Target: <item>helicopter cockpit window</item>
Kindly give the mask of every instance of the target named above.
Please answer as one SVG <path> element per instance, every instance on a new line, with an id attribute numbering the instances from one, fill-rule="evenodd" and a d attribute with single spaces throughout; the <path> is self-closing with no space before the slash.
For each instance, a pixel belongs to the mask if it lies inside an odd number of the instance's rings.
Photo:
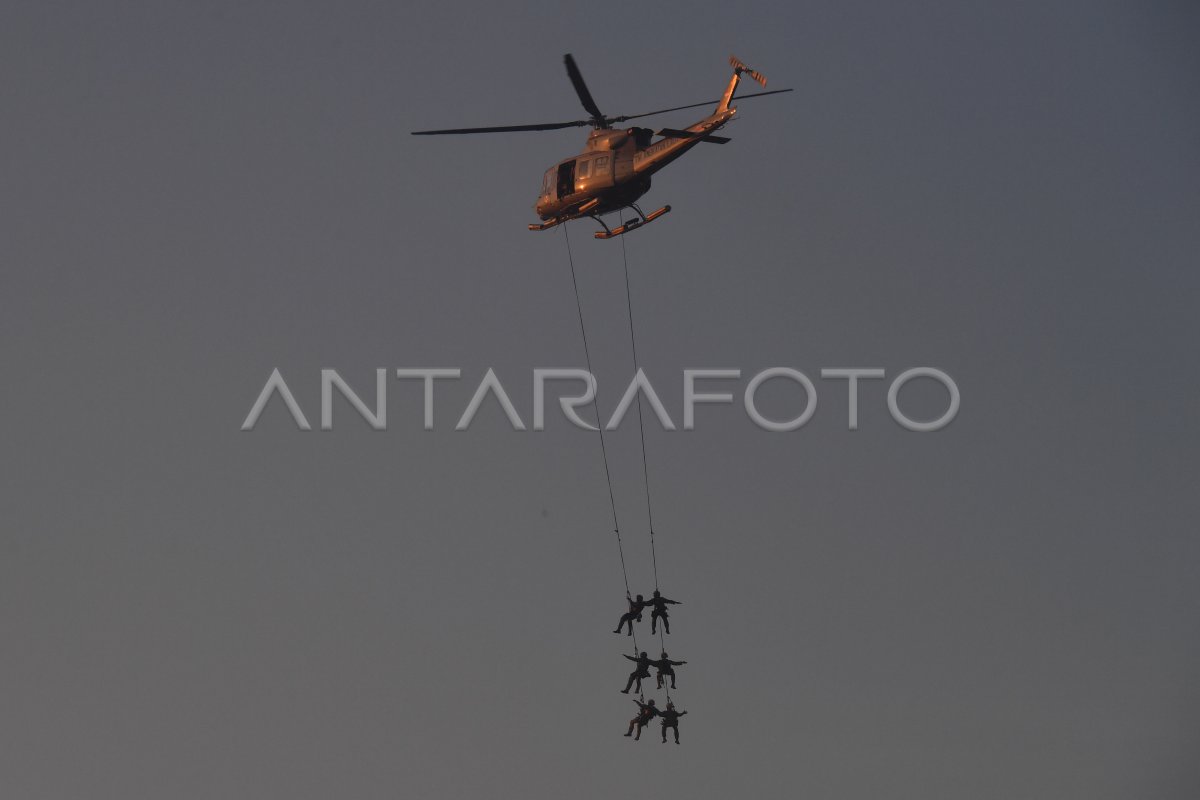
<path id="1" fill-rule="evenodd" d="M 587 178 L 590 174 L 591 162 L 582 160 L 577 163 L 576 174 L 578 178 Z"/>

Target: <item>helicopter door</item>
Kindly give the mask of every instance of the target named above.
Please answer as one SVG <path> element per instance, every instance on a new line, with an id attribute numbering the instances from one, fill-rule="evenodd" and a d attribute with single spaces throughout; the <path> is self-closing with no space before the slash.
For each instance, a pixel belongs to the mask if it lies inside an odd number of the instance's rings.
<path id="1" fill-rule="evenodd" d="M 557 195 L 558 199 L 562 199 L 574 193 L 575 189 L 575 172 L 576 160 L 569 160 L 558 165 L 557 188 Z"/>

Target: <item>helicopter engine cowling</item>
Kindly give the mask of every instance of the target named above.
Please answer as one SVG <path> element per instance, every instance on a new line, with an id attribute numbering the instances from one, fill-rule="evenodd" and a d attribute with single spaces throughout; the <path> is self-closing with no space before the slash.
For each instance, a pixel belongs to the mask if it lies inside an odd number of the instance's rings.
<path id="1" fill-rule="evenodd" d="M 655 132 L 651 129 L 640 127 L 628 128 L 627 133 L 634 138 L 635 144 L 638 149 L 642 149 L 650 145 Z"/>
<path id="2" fill-rule="evenodd" d="M 587 146 L 588 150 L 615 150 L 624 145 L 630 135 L 629 131 L 616 129 L 594 129 L 588 137 Z"/>

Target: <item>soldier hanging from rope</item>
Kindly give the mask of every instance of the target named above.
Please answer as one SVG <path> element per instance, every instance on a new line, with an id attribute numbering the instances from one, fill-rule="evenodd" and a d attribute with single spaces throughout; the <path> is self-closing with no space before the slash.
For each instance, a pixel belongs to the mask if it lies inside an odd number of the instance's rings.
<path id="1" fill-rule="evenodd" d="M 657 669 L 657 688 L 664 688 L 664 676 L 670 676 L 670 688 L 675 690 L 675 673 L 672 666 L 685 665 L 687 661 L 674 661 L 669 659 L 666 650 L 662 651 L 660 659 L 652 662 Z"/>
<path id="2" fill-rule="evenodd" d="M 637 734 L 634 741 L 639 740 L 643 728 L 656 716 L 660 713 L 656 707 L 654 698 L 644 703 L 638 700 L 633 701 L 639 708 L 638 714 L 630 721 L 628 730 L 624 736 L 628 737 L 633 735 L 635 727 Z"/>
<path id="3" fill-rule="evenodd" d="M 670 700 L 667 704 L 666 709 L 660 712 L 662 731 L 662 743 L 667 743 L 667 728 L 673 729 L 675 743 L 679 744 L 678 718 L 688 713 L 687 711 L 676 711 L 674 704 Z"/>
<path id="4" fill-rule="evenodd" d="M 640 695 L 642 691 L 641 683 L 643 678 L 650 678 L 650 668 L 654 662 L 649 659 L 646 652 L 642 651 L 637 658 L 623 653 L 623 657 L 635 662 L 635 669 L 630 673 L 626 687 L 620 692 L 628 694 L 632 686 L 636 683 L 636 690 Z"/>
<path id="5" fill-rule="evenodd" d="M 652 598 L 645 604 L 653 608 L 651 615 L 652 630 L 652 634 L 657 632 L 656 628 L 659 619 L 661 619 L 664 633 L 670 634 L 667 609 L 667 604 L 680 604 L 680 602 L 668 599 L 661 596 L 660 592 L 656 589 L 653 593 Z"/>
<path id="6" fill-rule="evenodd" d="M 627 635 L 632 636 L 634 621 L 642 622 L 642 612 L 647 604 L 642 595 L 636 595 L 636 600 L 632 599 L 627 595 L 627 600 L 629 607 L 628 612 L 621 617 L 617 629 L 613 632 L 619 634 L 624 626 L 628 623 L 628 630 Z"/>

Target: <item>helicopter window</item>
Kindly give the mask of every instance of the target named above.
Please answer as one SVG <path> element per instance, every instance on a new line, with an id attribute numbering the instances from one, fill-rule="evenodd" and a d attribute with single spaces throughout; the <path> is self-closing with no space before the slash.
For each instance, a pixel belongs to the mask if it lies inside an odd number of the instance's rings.
<path id="1" fill-rule="evenodd" d="M 602 169 L 607 167 L 609 159 L 608 155 L 595 158 L 594 165 L 598 173 Z"/>
<path id="2" fill-rule="evenodd" d="M 591 161 L 579 161 L 577 164 L 576 173 L 578 178 L 587 178 L 590 174 Z"/>

